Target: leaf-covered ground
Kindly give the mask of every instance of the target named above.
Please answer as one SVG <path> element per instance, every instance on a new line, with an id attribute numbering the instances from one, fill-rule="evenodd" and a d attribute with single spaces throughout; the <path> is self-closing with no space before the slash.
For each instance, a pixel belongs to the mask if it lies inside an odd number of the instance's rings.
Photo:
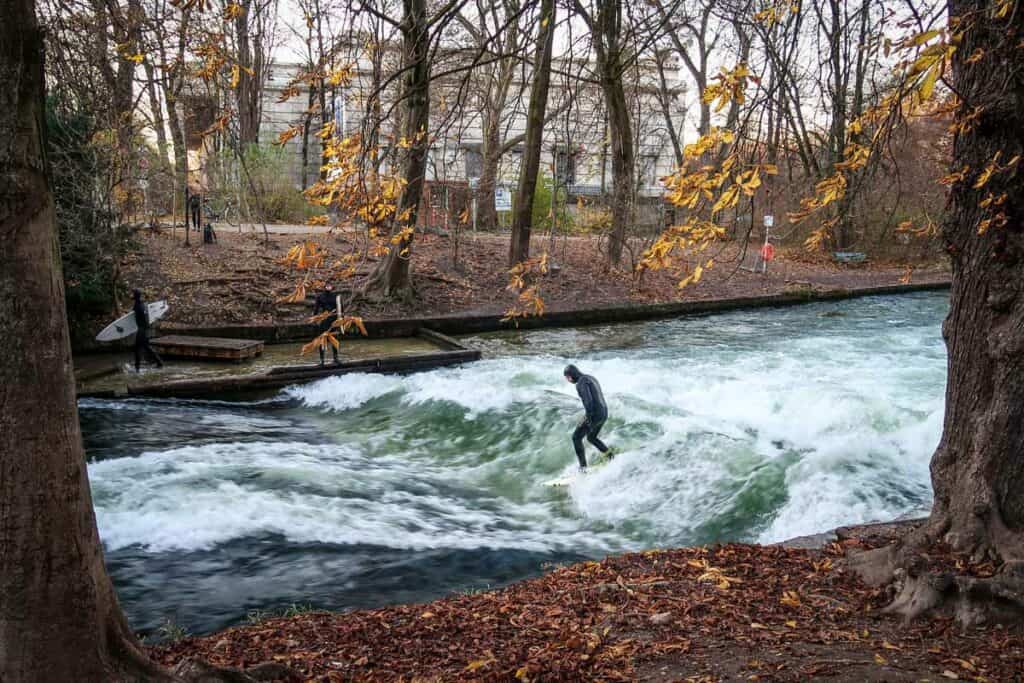
<path id="1" fill-rule="evenodd" d="M 888 596 L 864 586 L 841 569 L 841 556 L 860 541 L 848 540 L 822 551 L 739 545 L 633 553 L 570 566 L 492 592 L 454 596 L 431 603 L 341 614 L 313 613 L 265 621 L 201 638 L 190 638 L 152 649 L 152 654 L 168 666 L 188 657 L 200 657 L 218 665 L 246 668 L 269 661 L 287 665 L 294 674 L 287 680 L 332 681 L 366 680 L 697 681 L 749 680 L 772 681 L 1021 681 L 1024 670 L 1024 638 L 1019 631 L 987 628 L 963 632 L 949 621 L 938 619 L 905 625 L 878 612 Z"/>
<path id="2" fill-rule="evenodd" d="M 306 236 L 296 232 L 273 234 L 269 246 L 256 234 L 241 234 L 225 226 L 218 244 L 184 247 L 182 230 L 137 233 L 138 248 L 122 263 L 122 276 L 127 287 L 141 287 L 149 300 L 166 299 L 170 303 L 169 321 L 204 325 L 298 321 L 309 316 L 312 301 L 286 305 L 279 300 L 294 292 L 299 276 L 280 262 L 289 246 L 308 237 L 327 248 L 327 266 L 343 254 L 364 249 L 363 237 L 354 231 Z M 833 265 L 822 255 L 813 258 L 801 249 L 780 249 L 766 276 L 737 268 L 741 260 L 753 258 L 734 241 L 714 247 L 716 264 L 697 284 L 679 291 L 679 270 L 647 273 L 641 282 L 633 278 L 628 263 L 620 270 L 607 270 L 599 241 L 584 236 L 557 240 L 553 246 L 541 236 L 533 242 L 534 254 L 549 249 L 557 269 L 543 279 L 541 292 L 548 310 L 568 310 L 627 304 L 764 295 L 792 290 L 850 288 L 898 283 L 907 276 L 907 266 L 890 263 L 875 263 L 855 268 Z M 515 302 L 515 295 L 508 291 L 507 234 L 468 233 L 455 242 L 451 236 L 418 233 L 413 248 L 412 270 L 417 299 L 408 305 L 359 303 L 353 313 L 368 318 L 395 318 L 456 313 L 501 314 Z M 947 268 L 918 266 L 911 278 L 915 282 L 949 278 Z M 334 283 L 341 289 L 358 288 L 359 280 L 376 265 L 371 257 L 359 267 L 360 275 L 351 281 Z M 124 305 L 131 305 L 126 289 Z M 631 245 L 642 251 L 642 244 Z"/>

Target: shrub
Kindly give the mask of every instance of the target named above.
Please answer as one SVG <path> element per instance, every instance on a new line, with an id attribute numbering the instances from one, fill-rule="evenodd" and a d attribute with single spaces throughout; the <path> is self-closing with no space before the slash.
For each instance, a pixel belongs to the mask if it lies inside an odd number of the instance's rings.
<path id="1" fill-rule="evenodd" d="M 266 222 L 283 222 L 302 223 L 310 214 L 310 207 L 295 181 L 295 159 L 288 149 L 274 145 L 251 145 L 243 151 L 241 161 L 230 150 L 225 152 L 215 165 L 211 193 L 215 195 L 229 195 L 240 191 L 242 217 L 251 222 L 259 221 L 261 216 Z"/>
<path id="2" fill-rule="evenodd" d="M 111 310 L 115 296 L 117 265 L 127 245 L 127 230 L 116 224 L 106 185 L 110 177 L 110 166 L 102 148 L 92 144 L 97 129 L 95 122 L 86 111 L 51 98 L 46 105 L 47 153 L 50 162 L 68 316 L 72 328 L 87 315 Z"/>

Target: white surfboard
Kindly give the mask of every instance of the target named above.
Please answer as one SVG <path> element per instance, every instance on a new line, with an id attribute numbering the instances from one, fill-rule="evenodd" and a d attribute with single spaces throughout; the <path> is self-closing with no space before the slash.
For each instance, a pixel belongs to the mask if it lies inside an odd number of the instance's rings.
<path id="1" fill-rule="evenodd" d="M 581 472 L 578 470 L 573 470 L 554 479 L 543 482 L 543 485 L 548 487 L 561 488 L 571 486 L 580 476 L 587 476 L 599 470 L 608 465 L 613 461 L 601 456 L 600 458 L 590 464 L 585 472 Z M 614 457 L 621 457 L 620 453 Z"/>
<path id="2" fill-rule="evenodd" d="M 96 336 L 96 340 L 102 342 L 110 342 L 130 336 L 137 331 L 137 327 L 134 312 L 129 312 L 108 325 Z M 166 301 L 161 300 L 147 304 L 148 316 L 151 324 L 157 321 L 167 313 L 169 307 Z"/>

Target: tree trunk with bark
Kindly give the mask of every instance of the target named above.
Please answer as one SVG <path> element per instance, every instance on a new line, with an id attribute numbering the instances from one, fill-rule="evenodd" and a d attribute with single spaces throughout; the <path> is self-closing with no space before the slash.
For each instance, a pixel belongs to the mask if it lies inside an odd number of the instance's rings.
<path id="1" fill-rule="evenodd" d="M 632 129 L 628 106 L 621 77 L 621 71 L 617 66 L 617 60 L 602 60 L 600 58 L 602 73 L 602 86 L 604 90 L 606 106 L 608 112 L 611 149 L 612 188 L 611 229 L 608 257 L 610 264 L 616 265 L 620 263 L 626 240 L 627 230 L 631 217 L 633 194 L 633 173 L 635 164 Z"/>
<path id="2" fill-rule="evenodd" d="M 942 226 L 953 269 L 950 310 L 942 328 L 948 351 L 948 373 L 943 433 L 930 465 L 935 499 L 927 526 L 897 545 L 854 557 L 854 567 L 869 581 L 882 584 L 895 576 L 903 581 L 891 610 L 910 617 L 937 609 L 952 613 L 962 622 L 974 623 L 992 618 L 1024 619 L 1024 266 L 1024 173 L 1019 162 L 1008 169 L 1004 164 L 1024 152 L 1024 77 L 1018 45 L 1024 38 L 1024 26 L 1018 17 L 1014 26 L 993 16 L 993 3 L 982 0 L 950 0 L 950 15 L 963 18 L 964 36 L 952 60 L 953 85 L 962 98 L 955 120 L 962 123 L 979 106 L 982 112 L 976 124 L 955 136 L 952 169 L 970 168 L 966 178 L 952 185 L 947 217 Z M 936 541 L 946 541 L 954 550 L 1004 563 L 1002 571 L 990 579 L 916 573 L 912 560 L 918 548 Z M 975 188 L 979 177 L 995 158 L 1000 167 L 982 187 Z M 989 196 L 1006 198 L 1000 206 L 983 207 L 979 204 Z M 987 225 L 983 222 L 1002 213 L 1006 218 Z M 972 64 L 967 58 L 977 54 L 983 55 Z"/>
<path id="3" fill-rule="evenodd" d="M 961 120 L 976 106 L 985 107 L 977 126 L 954 140 L 952 169 L 971 168 L 967 179 L 953 186 L 943 232 L 952 259 L 953 283 L 950 312 L 942 328 L 949 355 L 944 431 L 931 465 L 935 499 L 931 522 L 934 532 L 941 532 L 953 547 L 973 551 L 992 551 L 1003 557 L 1024 557 L 1021 535 L 1024 531 L 1024 222 L 1024 169 L 1020 164 L 994 175 L 982 188 L 974 188 L 975 180 L 998 154 L 1003 164 L 1024 152 L 1024 72 L 1018 44 L 1024 37 L 1020 19 L 1007 35 L 1005 22 L 989 18 L 993 3 L 979 0 L 951 0 L 951 16 L 970 16 L 971 25 L 953 59 L 954 85 L 963 97 L 957 119 Z M 979 235 L 981 222 L 996 212 L 978 206 L 988 195 L 999 197 L 1005 193 L 1005 226 L 992 226 Z M 965 61 L 978 48 L 984 50 L 983 58 L 971 65 Z M 991 77 L 996 74 L 1008 74 L 1006 79 Z"/>
<path id="4" fill-rule="evenodd" d="M 235 33 L 238 67 L 238 80 L 236 92 L 238 108 L 240 153 L 244 153 L 247 147 L 258 142 L 260 97 L 258 75 L 255 68 L 253 48 L 250 39 L 250 27 L 252 7 L 252 0 L 243 0 L 239 3 L 243 9 L 235 18 Z"/>
<path id="5" fill-rule="evenodd" d="M 527 119 L 526 139 L 514 210 L 508 265 L 512 266 L 529 259 L 533 204 L 540 164 L 542 141 L 550 79 L 556 11 L 554 0 L 542 0 L 540 11 L 541 22 L 534 62 L 535 66 Z"/>
<path id="6" fill-rule="evenodd" d="M 0 262 L 0 339 L 6 351 L 0 374 L 0 681 L 55 681 L 159 680 L 167 677 L 145 657 L 124 618 L 105 568 L 92 505 L 77 413 L 53 202 L 44 151 L 42 37 L 31 0 L 6 2 L 5 19 L 0 26 Z M 40 406 L 46 406 L 46 420 L 39 420 Z"/>
<path id="7" fill-rule="evenodd" d="M 314 86 L 311 83 L 308 87 L 307 104 L 307 108 L 303 115 L 303 122 L 301 138 L 301 157 L 302 161 L 301 180 L 301 187 L 304 192 L 308 186 L 309 143 L 310 139 L 311 125 L 313 115 L 312 112 L 315 100 Z"/>
<path id="8" fill-rule="evenodd" d="M 476 191 L 477 203 L 477 223 L 484 229 L 494 229 L 498 223 L 497 213 L 495 207 L 495 196 L 498 168 L 501 158 L 501 145 L 499 122 L 492 114 L 485 112 L 483 126 L 483 130 L 481 150 L 481 173 Z"/>
<path id="9" fill-rule="evenodd" d="M 430 29 L 427 19 L 426 0 L 403 0 L 403 19 L 401 26 L 403 41 L 403 65 L 406 69 L 403 92 L 404 110 L 403 136 L 411 143 L 404 156 L 403 173 L 406 184 L 399 198 L 393 236 L 397 238 L 397 243 L 389 244 L 389 251 L 366 283 L 363 293 L 372 298 L 411 300 L 413 296 L 410 266 L 411 251 L 418 212 L 423 191 L 429 145 Z"/>
<path id="10" fill-rule="evenodd" d="M 624 53 L 625 47 L 622 32 L 622 4 L 614 0 L 601 0 L 592 24 L 593 39 L 599 77 L 607 111 L 612 161 L 612 184 L 611 229 L 608 253 L 608 260 L 611 265 L 619 265 L 626 242 L 626 236 L 632 213 L 635 157 L 631 119 L 623 82 L 626 61 Z"/>

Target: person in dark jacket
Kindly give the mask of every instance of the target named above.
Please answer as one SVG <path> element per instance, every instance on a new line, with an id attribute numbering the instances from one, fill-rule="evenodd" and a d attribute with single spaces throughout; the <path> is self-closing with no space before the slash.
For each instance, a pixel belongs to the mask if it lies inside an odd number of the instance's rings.
<path id="1" fill-rule="evenodd" d="M 163 367 L 162 359 L 152 348 L 149 342 L 149 331 L 150 323 L 147 306 L 143 300 L 140 290 L 133 289 L 133 311 L 137 328 L 134 343 L 135 372 L 140 372 L 143 353 L 147 354 L 158 367 Z"/>
<path id="2" fill-rule="evenodd" d="M 333 313 L 326 317 L 320 324 L 319 331 L 322 334 L 330 330 L 335 320 L 337 320 L 337 306 L 336 295 L 332 284 L 327 283 L 322 291 L 318 293 L 315 299 L 313 315 L 317 315 L 322 312 L 329 311 Z M 331 347 L 334 363 L 339 364 L 340 362 L 337 349 L 332 343 Z M 320 360 L 320 364 L 324 366 L 325 360 L 325 351 L 322 345 L 319 349 Z"/>
<path id="3" fill-rule="evenodd" d="M 597 437 L 608 417 L 607 408 L 600 385 L 594 377 L 584 374 L 574 365 L 568 365 L 564 370 L 564 377 L 571 383 L 575 385 L 585 410 L 585 417 L 573 433 L 572 440 L 581 470 L 585 470 L 587 463 L 584 451 L 583 441 L 584 437 L 609 459 L 613 457 L 612 451 Z"/>
<path id="4" fill-rule="evenodd" d="M 201 230 L 202 214 L 202 196 L 197 192 L 192 192 L 188 198 L 188 206 L 192 227 L 197 232 Z M 185 229 L 188 229 L 188 224 Z"/>

